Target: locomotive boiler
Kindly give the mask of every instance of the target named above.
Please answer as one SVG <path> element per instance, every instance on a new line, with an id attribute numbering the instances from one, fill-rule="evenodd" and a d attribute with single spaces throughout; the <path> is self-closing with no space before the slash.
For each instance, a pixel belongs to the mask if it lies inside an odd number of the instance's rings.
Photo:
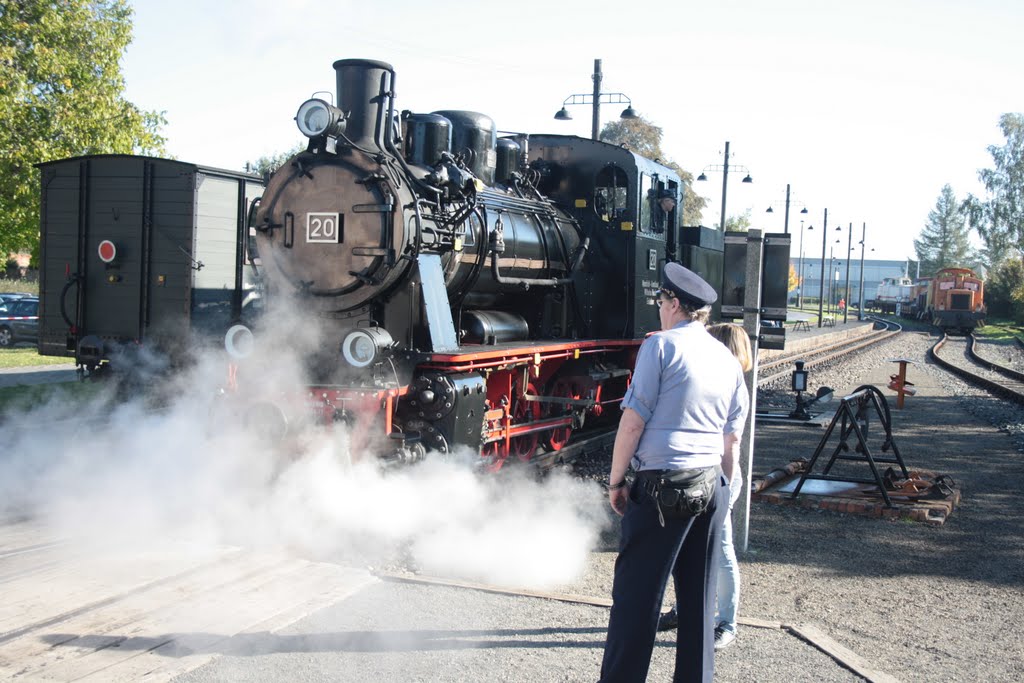
<path id="1" fill-rule="evenodd" d="M 681 246 L 682 182 L 673 170 L 617 146 L 570 136 L 499 136 L 490 117 L 469 111 L 399 112 L 395 105 L 395 72 L 388 63 L 346 58 L 336 62 L 337 104 L 314 98 L 301 104 L 295 119 L 309 146 L 272 175 L 250 221 L 271 300 L 293 299 L 329 341 L 328 351 L 310 363 L 311 383 L 308 396 L 277 399 L 310 405 L 325 423 L 348 423 L 354 440 L 388 461 L 414 461 L 429 451 L 451 452 L 461 445 L 482 456 L 487 467 L 498 468 L 510 458 L 526 461 L 606 442 L 617 419 L 637 350 L 644 336 L 659 327 L 655 301 L 662 266 Z M 721 247 L 700 230 L 686 242 L 693 266 L 712 282 L 721 281 Z M 228 345 L 243 366 L 240 337 L 251 333 L 240 328 L 228 336 Z"/>

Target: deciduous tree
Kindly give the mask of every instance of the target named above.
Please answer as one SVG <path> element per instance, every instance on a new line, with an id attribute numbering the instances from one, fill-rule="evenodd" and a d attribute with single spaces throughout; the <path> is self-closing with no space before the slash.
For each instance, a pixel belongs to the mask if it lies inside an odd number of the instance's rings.
<path id="1" fill-rule="evenodd" d="M 161 113 L 143 111 L 123 98 L 124 82 L 119 61 L 131 38 L 131 10 L 125 0 L 0 0 L 0 189 L 0 253 L 33 249 L 38 243 L 39 219 L 39 175 L 33 164 L 66 157 L 105 153 L 163 154 L 165 140 L 158 131 L 166 121 Z"/>
<path id="2" fill-rule="evenodd" d="M 610 122 L 604 126 L 599 135 L 601 140 L 608 143 L 622 145 L 635 153 L 668 166 L 678 173 L 684 184 L 682 225 L 691 226 L 700 225 L 702 212 L 707 200 L 691 190 L 693 175 L 667 157 L 661 148 L 663 129 L 641 117 L 634 119 L 623 119 Z"/>
<path id="3" fill-rule="evenodd" d="M 725 222 L 725 230 L 729 231 L 746 232 L 750 229 L 752 222 L 750 210 L 748 208 L 743 214 L 728 216 Z"/>
<path id="4" fill-rule="evenodd" d="M 994 168 L 979 170 L 979 178 L 986 188 L 987 198 L 979 198 L 970 194 L 963 204 L 971 225 L 979 232 L 986 245 L 986 254 L 990 260 L 987 265 L 994 266 L 1014 249 L 1017 254 L 1024 253 L 1024 113 L 1007 113 L 1000 117 L 999 126 L 1007 142 L 1002 146 L 990 145 L 988 150 L 993 159 Z"/>
<path id="5" fill-rule="evenodd" d="M 966 225 L 965 216 L 951 186 L 947 184 L 942 189 L 933 210 L 928 213 L 928 220 L 918 238 L 914 240 L 915 251 L 920 263 L 922 276 L 930 276 L 940 269 L 948 267 L 966 267 L 974 265 L 975 255 L 969 241 L 969 229 Z"/>
<path id="6" fill-rule="evenodd" d="M 254 162 L 247 163 L 247 170 L 252 173 L 266 175 L 274 172 L 287 161 L 307 147 L 306 143 L 299 143 L 293 149 L 270 156 L 261 157 Z"/>

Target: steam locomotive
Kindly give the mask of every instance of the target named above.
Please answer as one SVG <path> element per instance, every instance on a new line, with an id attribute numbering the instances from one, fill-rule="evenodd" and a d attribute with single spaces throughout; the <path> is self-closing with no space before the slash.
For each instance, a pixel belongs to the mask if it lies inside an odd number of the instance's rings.
<path id="1" fill-rule="evenodd" d="M 284 432 L 296 404 L 312 410 L 323 422 L 349 424 L 355 453 L 365 445 L 386 462 L 413 462 L 431 451 L 447 453 L 466 446 L 493 470 L 512 460 L 548 459 L 609 441 L 642 339 L 660 326 L 655 302 L 663 264 L 678 257 L 712 283 L 722 283 L 722 236 L 714 231 L 694 227 L 681 242 L 682 182 L 674 170 L 617 146 L 567 135 L 516 135 L 499 138 L 493 120 L 476 112 L 446 110 L 426 114 L 395 110 L 395 69 L 380 61 L 345 59 L 336 62 L 337 105 L 317 97 L 301 104 L 295 118 L 309 145 L 272 175 L 249 220 L 270 300 L 296 299 L 296 307 L 311 313 L 329 350 L 310 360 L 308 395 L 279 399 L 273 410 L 260 409 L 262 423 L 275 416 Z M 227 334 L 226 343 L 242 374 L 254 332 L 240 325 Z"/>

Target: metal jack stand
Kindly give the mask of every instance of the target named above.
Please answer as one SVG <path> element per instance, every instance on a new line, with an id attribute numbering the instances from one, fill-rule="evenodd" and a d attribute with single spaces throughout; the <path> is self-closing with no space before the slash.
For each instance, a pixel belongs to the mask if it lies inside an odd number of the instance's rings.
<path id="1" fill-rule="evenodd" d="M 887 463 L 898 464 L 905 479 L 909 474 L 892 435 L 891 416 L 885 396 L 874 386 L 866 385 L 860 387 L 851 394 L 842 398 L 835 415 L 818 445 L 807 467 L 790 497 L 795 499 L 807 479 L 871 484 L 876 484 L 887 507 L 893 507 L 876 463 Z M 881 448 L 882 453 L 892 450 L 893 457 L 873 456 L 867 442 L 869 411 L 872 407 L 886 433 Z M 837 460 L 868 461 L 874 479 L 837 476 L 828 474 Z M 838 423 L 839 427 L 839 442 L 835 447 L 827 464 L 821 474 L 813 474 L 814 467 Z M 852 453 L 849 443 L 851 434 L 856 436 L 856 445 Z"/>

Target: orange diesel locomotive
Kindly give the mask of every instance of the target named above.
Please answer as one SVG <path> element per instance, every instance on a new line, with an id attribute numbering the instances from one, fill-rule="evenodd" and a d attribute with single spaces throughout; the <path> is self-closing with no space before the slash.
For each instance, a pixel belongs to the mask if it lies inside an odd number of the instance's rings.
<path id="1" fill-rule="evenodd" d="M 972 270 L 965 268 L 945 268 L 938 271 L 932 279 L 928 287 L 925 314 L 934 324 L 944 330 L 957 329 L 966 332 L 984 323 L 986 308 L 984 304 L 984 282 Z"/>

